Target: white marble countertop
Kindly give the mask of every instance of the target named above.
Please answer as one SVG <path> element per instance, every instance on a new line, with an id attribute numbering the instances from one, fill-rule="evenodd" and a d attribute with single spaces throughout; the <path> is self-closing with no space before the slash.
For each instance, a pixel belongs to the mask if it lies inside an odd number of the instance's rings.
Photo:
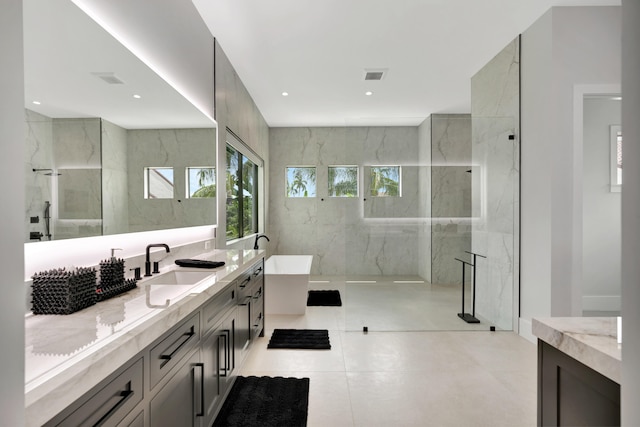
<path id="1" fill-rule="evenodd" d="M 28 314 L 25 318 L 25 401 L 27 426 L 40 426 L 76 400 L 129 360 L 223 289 L 245 269 L 264 256 L 264 251 L 244 250 L 215 250 L 193 258 L 224 261 L 226 266 L 211 270 L 211 276 L 195 285 L 146 285 L 144 280 L 138 281 L 138 287 L 121 295 L 69 315 L 36 315 Z M 161 274 L 171 269 L 184 269 L 175 265 L 161 269 Z"/>
<path id="2" fill-rule="evenodd" d="M 534 318 L 532 324 L 532 333 L 540 339 L 619 384 L 621 380 L 621 346 L 617 341 L 617 317 L 558 317 L 556 318 Z"/>

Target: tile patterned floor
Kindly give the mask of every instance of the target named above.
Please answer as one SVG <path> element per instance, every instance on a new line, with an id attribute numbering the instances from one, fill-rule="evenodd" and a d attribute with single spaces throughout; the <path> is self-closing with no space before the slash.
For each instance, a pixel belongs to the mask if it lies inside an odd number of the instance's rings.
<path id="1" fill-rule="evenodd" d="M 340 307 L 308 307 L 304 316 L 270 315 L 266 317 L 265 338 L 259 338 L 248 354 L 240 374 L 303 377 L 311 378 L 308 426 L 536 426 L 536 346 L 510 331 L 372 331 L 365 333 L 347 328 L 349 304 Z M 267 350 L 268 339 L 275 328 L 329 329 L 332 350 Z M 335 282 L 312 283 L 314 289 L 336 289 Z M 405 320 L 395 319 L 398 326 Z M 387 321 L 394 321 L 388 313 Z M 380 313 L 376 307 L 373 314 Z"/>

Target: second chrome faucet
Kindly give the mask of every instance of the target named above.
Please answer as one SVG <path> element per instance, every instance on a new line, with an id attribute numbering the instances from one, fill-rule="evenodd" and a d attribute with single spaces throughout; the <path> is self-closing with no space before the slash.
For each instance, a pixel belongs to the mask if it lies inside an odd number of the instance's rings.
<path id="1" fill-rule="evenodd" d="M 150 248 L 157 247 L 161 247 L 165 248 L 166 252 L 169 253 L 170 249 L 168 245 L 163 243 L 158 244 L 149 244 L 146 248 L 145 272 L 145 277 L 148 277 L 152 275 L 152 273 L 159 273 L 159 262 L 157 261 L 153 263 L 153 272 L 151 269 L 150 252 Z"/>

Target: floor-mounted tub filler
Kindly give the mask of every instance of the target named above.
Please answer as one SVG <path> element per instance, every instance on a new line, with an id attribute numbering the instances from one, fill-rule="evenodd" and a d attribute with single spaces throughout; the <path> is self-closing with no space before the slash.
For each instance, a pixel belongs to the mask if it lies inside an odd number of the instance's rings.
<path id="1" fill-rule="evenodd" d="M 305 314 L 309 283 L 309 279 L 312 261 L 312 255 L 272 255 L 266 260 L 265 267 L 265 310 L 266 314 Z"/>

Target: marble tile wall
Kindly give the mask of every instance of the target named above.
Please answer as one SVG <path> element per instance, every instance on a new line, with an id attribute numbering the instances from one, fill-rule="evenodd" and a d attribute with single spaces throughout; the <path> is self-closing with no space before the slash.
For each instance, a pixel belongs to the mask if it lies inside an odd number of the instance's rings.
<path id="1" fill-rule="evenodd" d="M 127 137 L 128 199 L 129 231 L 145 231 L 190 226 L 209 225 L 215 217 L 215 199 L 186 199 L 186 181 L 185 168 L 189 166 L 202 167 L 215 165 L 215 144 L 216 138 L 215 129 L 156 129 L 154 130 L 128 130 Z M 174 167 L 174 197 L 170 199 L 144 199 L 144 167 Z"/>
<path id="2" fill-rule="evenodd" d="M 105 235 L 125 233 L 129 232 L 128 203 L 129 199 L 128 190 L 127 151 L 127 130 L 103 119 L 102 124 L 102 183 L 103 189 L 102 193 L 103 231 Z"/>
<path id="3" fill-rule="evenodd" d="M 53 122 L 53 145 L 54 161 L 57 169 L 62 175 L 57 178 L 57 189 L 54 193 L 55 205 L 50 209 L 54 212 L 53 229 L 54 239 L 62 239 L 102 235 L 101 212 L 101 124 L 99 118 L 68 118 L 63 119 L 55 118 Z"/>
<path id="4" fill-rule="evenodd" d="M 264 162 L 262 172 L 265 179 L 270 173 L 269 150 L 269 129 L 264 118 L 217 40 L 214 47 L 215 51 L 215 118 L 218 125 L 218 135 L 217 154 L 219 170 L 226 170 L 226 156 L 227 128 L 232 132 L 252 151 Z M 262 210 L 259 214 L 259 231 L 271 235 L 268 229 L 271 199 L 268 186 L 264 185 L 259 191 L 259 196 L 264 205 Z M 228 243 L 223 239 L 216 239 L 217 248 L 240 249 L 253 249 L 253 239 L 249 238 Z M 218 197 L 218 225 L 220 230 L 226 230 L 226 199 Z M 224 175 L 219 175 L 218 186 L 222 188 L 225 182 Z M 268 253 L 273 253 L 273 245 L 263 245 Z"/>
<path id="5" fill-rule="evenodd" d="M 477 300 L 476 313 L 501 329 L 513 329 L 514 291 L 518 289 L 519 264 L 519 76 L 519 37 L 510 43 L 471 79 L 472 121 L 472 160 L 482 168 L 482 179 L 474 184 L 473 193 L 480 192 L 483 196 L 481 201 L 476 200 L 473 210 L 481 213 L 481 219 L 474 223 L 472 234 L 472 251 L 488 256 L 486 260 L 479 258 L 477 268 Z"/>
<path id="6" fill-rule="evenodd" d="M 418 155 L 418 127 L 343 127 L 337 128 L 271 128 L 269 134 L 271 167 L 269 188 L 271 210 L 269 226 L 271 251 L 280 254 L 313 254 L 312 275 L 418 275 L 418 244 L 421 225 L 418 216 L 420 211 L 417 179 L 419 174 L 416 162 Z M 396 164 L 413 169 L 414 178 L 403 186 L 403 193 L 412 195 L 406 203 L 392 203 L 382 200 L 369 210 L 364 208 L 371 198 L 362 193 L 365 178 L 362 171 L 364 165 L 392 165 Z M 329 165 L 360 165 L 360 198 L 331 198 L 327 196 L 327 169 Z M 298 165 L 317 166 L 317 198 L 287 198 L 285 194 L 285 167 Z M 392 217 L 367 217 L 364 212 L 379 213 L 383 207 Z"/>
<path id="7" fill-rule="evenodd" d="M 435 284 L 460 284 L 462 277 L 462 264 L 454 258 L 467 259 L 468 255 L 464 251 L 471 251 L 471 230 L 470 226 L 471 206 L 471 175 L 466 171 L 471 169 L 471 116 L 464 114 L 440 114 L 431 116 L 431 222 L 431 282 Z"/>

